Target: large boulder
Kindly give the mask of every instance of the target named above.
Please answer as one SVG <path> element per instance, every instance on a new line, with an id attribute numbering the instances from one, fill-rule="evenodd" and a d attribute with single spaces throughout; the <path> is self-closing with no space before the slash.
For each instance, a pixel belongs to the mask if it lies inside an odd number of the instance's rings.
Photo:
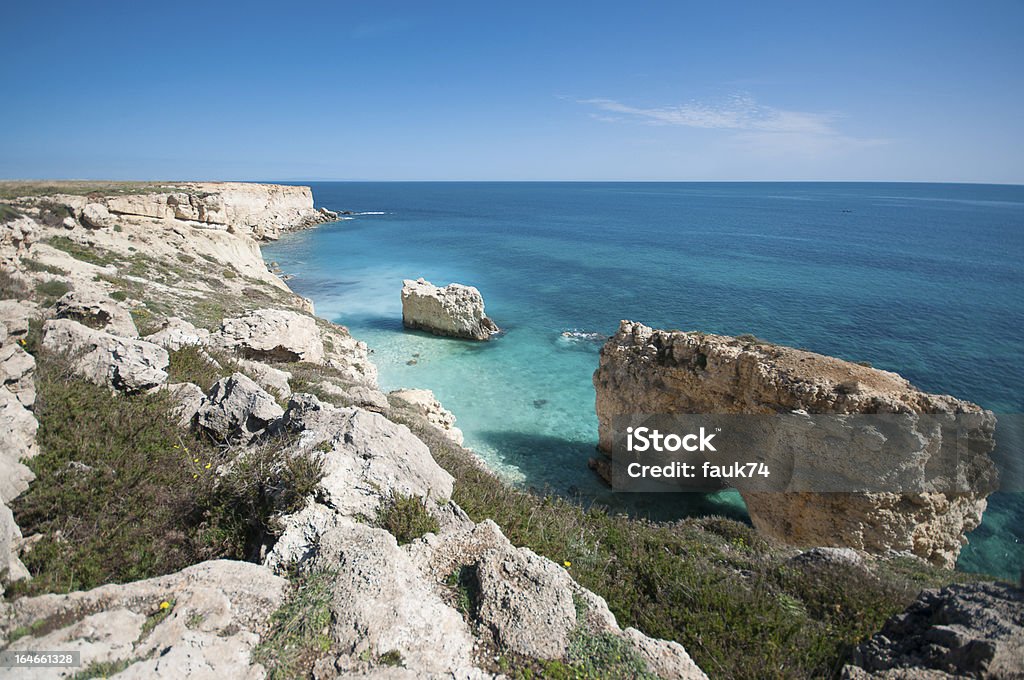
<path id="1" fill-rule="evenodd" d="M 116 218 L 112 216 L 105 205 L 98 203 L 89 203 L 83 209 L 81 215 L 81 221 L 84 226 L 94 229 L 98 229 L 112 227 L 116 224 Z"/>
<path id="2" fill-rule="evenodd" d="M 455 426 L 456 417 L 439 402 L 431 390 L 423 389 L 399 389 L 389 393 L 387 398 L 397 405 L 410 410 L 425 418 L 429 423 L 437 428 L 447 437 L 455 443 L 461 446 L 464 440 L 463 432 Z"/>
<path id="3" fill-rule="evenodd" d="M 114 389 L 128 393 L 134 393 L 148 391 L 166 382 L 169 359 L 167 351 L 157 345 L 144 341 L 116 336 L 90 328 L 70 319 L 53 319 L 45 323 L 43 329 L 43 347 L 51 351 L 67 355 L 76 373 L 96 384 L 106 384 Z"/>
<path id="4" fill-rule="evenodd" d="M 6 651 L 55 650 L 80 653 L 83 668 L 103 664 L 125 667 L 117 675 L 122 678 L 264 678 L 264 667 L 254 663 L 250 655 L 268 628 L 271 615 L 283 604 L 288 588 L 287 580 L 258 565 L 243 562 L 220 560 L 200 563 L 173 574 L 121 585 L 104 585 L 93 590 L 18 599 L 8 605 L 0 622 L 0 644 L 10 639 L 15 630 L 30 631 L 6 645 Z M 0 669 L 0 677 L 58 677 L 55 673 L 28 674 L 24 668 Z"/>
<path id="5" fill-rule="evenodd" d="M 211 339 L 213 343 L 238 352 L 247 358 L 261 361 L 322 363 L 324 358 L 324 347 L 315 320 L 311 317 L 287 310 L 271 309 L 260 309 L 241 317 L 223 320 L 221 328 Z"/>
<path id="6" fill-rule="evenodd" d="M 138 332 L 129 312 L 107 296 L 93 290 L 84 289 L 71 291 L 63 295 L 55 304 L 54 317 L 64 319 L 71 319 L 91 328 L 124 337 L 137 338 Z"/>
<path id="7" fill-rule="evenodd" d="M 474 287 L 453 283 L 441 288 L 421 278 L 416 280 L 404 280 L 401 294 L 404 325 L 409 328 L 422 330 L 438 335 L 477 340 L 489 340 L 491 336 L 499 331 L 497 325 L 485 315 L 483 299 L 479 291 Z"/>
<path id="8" fill-rule="evenodd" d="M 202 346 L 208 344 L 210 337 L 210 333 L 207 329 L 198 328 L 189 322 L 177 317 L 168 317 L 163 322 L 159 330 L 145 337 L 146 341 L 162 346 L 171 351 L 176 351 L 188 346 Z"/>
<path id="9" fill-rule="evenodd" d="M 851 664 L 844 668 L 842 677 L 847 680 L 914 678 L 928 679 L 981 678 L 1004 680 L 1024 678 L 1024 591 L 1004 583 L 953 584 L 941 590 L 924 590 L 904 612 L 889 619 L 879 633 L 857 647 Z"/>
<path id="10" fill-rule="evenodd" d="M 265 432 L 268 426 L 283 415 L 284 411 L 274 398 L 247 376 L 241 373 L 235 373 L 230 376 L 222 379 L 213 385 L 207 398 L 196 413 L 196 423 L 217 440 L 245 443 L 249 443 Z"/>
<path id="11" fill-rule="evenodd" d="M 773 481 L 800 480 L 808 463 L 834 464 L 841 474 L 820 476 L 841 479 L 846 488 L 867 491 L 823 493 L 795 485 L 770 491 L 740 487 L 756 529 L 791 545 L 848 547 L 873 553 L 910 552 L 936 564 L 952 568 L 969 531 L 978 526 L 994 483 L 995 468 L 988 454 L 994 446 L 994 416 L 977 405 L 948 396 L 923 393 L 897 374 L 801 350 L 764 343 L 753 338 L 737 338 L 693 332 L 655 330 L 638 323 L 623 321 L 617 333 L 602 348 L 599 367 L 594 375 L 600 449 L 607 454 L 614 448 L 616 419 L 646 414 L 736 414 L 773 416 L 758 424 L 782 422 L 780 413 L 799 420 L 819 414 L 890 417 L 885 434 L 868 427 L 851 441 L 855 448 L 830 444 L 828 426 L 813 429 L 827 436 L 805 450 L 780 429 L 774 434 L 794 455 L 789 470 L 777 470 Z M 926 425 L 942 418 L 966 423 L 967 447 L 952 478 L 968 480 L 951 491 L 921 485 L 882 486 L 879 480 L 911 478 L 911 473 L 928 473 L 946 450 L 938 430 L 931 432 Z M 824 424 L 836 425 L 835 417 Z"/>

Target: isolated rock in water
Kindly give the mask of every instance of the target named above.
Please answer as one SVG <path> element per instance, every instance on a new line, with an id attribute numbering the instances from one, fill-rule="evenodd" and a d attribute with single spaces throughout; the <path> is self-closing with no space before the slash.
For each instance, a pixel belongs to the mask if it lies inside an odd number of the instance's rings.
<path id="1" fill-rule="evenodd" d="M 290 403 L 283 422 L 289 430 L 302 432 L 301 445 L 316 446 L 323 451 L 323 467 L 325 475 L 320 484 L 319 500 L 343 515 L 374 517 L 382 500 L 398 494 L 426 498 L 443 503 L 449 501 L 453 487 L 453 478 L 434 461 L 428 448 L 405 426 L 394 423 L 381 415 L 356 407 L 338 408 L 322 403 L 308 395 L 296 395 Z"/>
<path id="2" fill-rule="evenodd" d="M 127 666 L 117 677 L 132 678 L 240 678 L 263 677 L 263 668 L 252 664 L 251 653 L 269 626 L 270 616 L 283 604 L 288 586 L 287 580 L 271 573 L 267 568 L 246 562 L 221 560 L 200 563 L 173 574 L 121 585 L 105 585 L 89 591 L 21 598 L 9 604 L 0 625 L 0 639 L 9 639 L 16 629 L 31 631 L 7 645 L 6 651 L 55 650 L 80 653 L 83 668 L 102 663 Z"/>
<path id="3" fill-rule="evenodd" d="M 764 343 L 753 338 L 737 338 L 693 332 L 655 330 L 638 323 L 623 321 L 617 333 L 602 347 L 599 368 L 594 374 L 600 450 L 611 452 L 614 418 L 639 414 L 777 414 L 797 411 L 813 414 L 971 415 L 977 425 L 968 431 L 970 455 L 960 460 L 971 483 L 966 491 L 948 494 L 924 489 L 919 492 L 831 493 L 741 491 L 756 529 L 791 545 L 847 547 L 872 553 L 910 552 L 936 564 L 952 568 L 968 533 L 979 525 L 996 470 L 987 453 L 993 449 L 994 416 L 977 405 L 948 396 L 923 393 L 897 374 L 800 350 Z M 851 488 L 876 488 L 878 477 L 886 471 L 920 468 L 930 452 L 926 448 L 899 458 L 883 458 L 867 445 L 850 454 L 850 459 L 873 459 L 871 465 L 846 466 L 843 472 Z M 920 431 L 895 433 L 921 447 Z"/>
<path id="4" fill-rule="evenodd" d="M 235 373 L 214 383 L 207 399 L 197 411 L 197 423 L 216 438 L 225 441 L 238 441 L 248 443 L 265 431 L 268 426 L 282 416 L 284 411 L 272 396 L 259 387 L 253 380 L 241 373 Z"/>
<path id="5" fill-rule="evenodd" d="M 55 317 L 74 320 L 88 327 L 122 337 L 137 338 L 138 332 L 129 312 L 107 296 L 91 290 L 74 290 L 67 293 L 58 300 L 55 306 Z"/>
<path id="6" fill-rule="evenodd" d="M 95 229 L 113 227 L 116 222 L 116 220 L 110 213 L 105 205 L 97 203 L 89 203 L 83 209 L 81 215 L 81 221 L 84 226 Z"/>
<path id="7" fill-rule="evenodd" d="M 854 652 L 852 664 L 843 669 L 843 677 L 849 680 L 872 678 L 941 678 L 982 677 L 997 680 L 1024 677 L 1024 590 L 1006 584 L 973 583 L 952 585 L 940 590 L 924 590 L 904 612 L 888 620 L 880 632 L 859 646 Z"/>
<path id="8" fill-rule="evenodd" d="M 566 570 L 524 548 L 512 549 L 489 551 L 482 556 L 477 566 L 480 599 L 479 616 L 482 623 L 493 631 L 500 646 L 525 655 L 546 659 L 563 659 L 568 649 L 570 636 L 577 623 L 570 576 Z"/>
<path id="9" fill-rule="evenodd" d="M 438 428 L 450 439 L 457 444 L 462 446 L 464 438 L 462 431 L 455 426 L 456 417 L 439 402 L 431 390 L 423 389 L 401 389 L 388 393 L 390 399 L 420 415 L 425 417 L 427 421 Z"/>
<path id="10" fill-rule="evenodd" d="M 439 335 L 478 340 L 487 340 L 500 329 L 484 314 L 484 303 L 480 292 L 474 287 L 453 283 L 441 288 L 421 278 L 415 281 L 404 279 L 402 291 L 403 323 L 408 328 L 419 329 Z"/>
<path id="11" fill-rule="evenodd" d="M 166 382 L 169 361 L 167 351 L 157 345 L 145 341 L 115 336 L 105 332 L 92 329 L 70 319 L 56 319 L 45 322 L 43 329 L 43 345 L 46 349 L 67 355 L 76 373 L 96 384 L 105 384 L 115 389 L 129 393 L 147 391 Z"/>
<path id="12" fill-rule="evenodd" d="M 296 312 L 274 309 L 260 309 L 252 312 L 241 318 L 225 319 L 220 329 L 212 339 L 214 343 L 237 351 L 247 358 L 263 361 L 282 362 L 299 362 L 322 363 L 324 356 L 324 346 L 314 319 Z"/>
<path id="13" fill-rule="evenodd" d="M 169 350 L 176 351 L 188 346 L 202 346 L 208 344 L 211 333 L 205 329 L 198 328 L 189 322 L 177 317 L 169 317 L 163 323 L 161 329 L 150 335 L 146 336 L 145 340 L 162 346 Z"/>

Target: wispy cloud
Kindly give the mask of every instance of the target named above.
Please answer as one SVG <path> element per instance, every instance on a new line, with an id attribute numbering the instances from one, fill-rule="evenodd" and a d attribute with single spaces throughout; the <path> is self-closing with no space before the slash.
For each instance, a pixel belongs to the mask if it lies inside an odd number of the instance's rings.
<path id="1" fill-rule="evenodd" d="M 786 110 L 761 104 L 748 94 L 736 94 L 721 102 L 706 102 L 692 101 L 683 105 L 647 108 L 628 105 L 613 99 L 596 98 L 576 100 L 582 104 L 594 107 L 599 111 L 591 113 L 592 118 L 606 122 L 638 122 L 655 126 L 678 126 L 701 129 L 730 131 L 734 140 L 766 150 L 786 149 L 792 151 L 818 152 L 839 147 L 869 146 L 886 143 L 879 139 L 859 139 L 845 135 L 836 126 L 840 114 Z"/>

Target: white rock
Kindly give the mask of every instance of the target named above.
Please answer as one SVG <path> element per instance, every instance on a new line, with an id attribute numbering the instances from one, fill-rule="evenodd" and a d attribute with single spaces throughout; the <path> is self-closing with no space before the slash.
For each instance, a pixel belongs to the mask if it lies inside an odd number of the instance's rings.
<path id="1" fill-rule="evenodd" d="M 168 317 L 163 323 L 160 330 L 144 338 L 145 340 L 162 346 L 171 351 L 176 351 L 188 346 L 202 346 L 208 344 L 211 333 L 205 329 L 198 328 L 189 322 L 177 317 Z"/>
<path id="2" fill-rule="evenodd" d="M 110 213 L 105 205 L 97 203 L 89 203 L 82 209 L 81 220 L 84 226 L 95 229 L 105 228 L 114 226 L 116 220 Z"/>
<path id="3" fill-rule="evenodd" d="M 0 389 L 0 500 L 10 501 L 24 491 L 35 477 L 29 468 L 21 462 L 35 456 L 38 450 L 35 440 L 38 424 L 34 416 L 12 393 L 5 389 Z"/>
<path id="4" fill-rule="evenodd" d="M 56 318 L 71 319 L 91 328 L 127 338 L 138 338 L 138 333 L 130 312 L 105 295 L 93 290 L 74 290 L 65 294 L 56 302 L 54 314 Z"/>
<path id="5" fill-rule="evenodd" d="M 458 445 L 462 445 L 464 439 L 462 431 L 455 426 L 456 417 L 439 402 L 431 390 L 423 389 L 400 389 L 388 393 L 390 399 L 420 415 L 425 417 L 427 421 L 442 431 L 447 437 Z"/>
<path id="6" fill-rule="evenodd" d="M 166 382 L 169 359 L 166 350 L 159 346 L 145 341 L 120 337 L 89 328 L 75 321 L 67 319 L 53 319 L 44 324 L 43 346 L 49 350 L 69 355 L 76 373 L 97 384 L 106 384 L 115 389 L 129 393 L 148 391 Z"/>
<path id="7" fill-rule="evenodd" d="M 240 369 L 248 375 L 264 389 L 276 393 L 279 397 L 286 398 L 292 394 L 289 382 L 292 376 L 289 372 L 275 368 L 261 362 L 244 359 L 238 359 L 237 363 Z"/>
<path id="8" fill-rule="evenodd" d="M 324 356 L 324 349 L 320 334 L 314 319 L 296 312 L 274 309 L 255 310 L 242 318 L 224 319 L 220 329 L 211 340 L 216 344 L 237 351 L 247 358 L 266 361 L 322 363 Z"/>
<path id="9" fill-rule="evenodd" d="M 171 395 L 174 402 L 173 414 L 177 417 L 179 426 L 186 427 L 192 423 L 206 399 L 206 395 L 199 386 L 192 383 L 173 383 L 166 386 Z"/>
<path id="10" fill-rule="evenodd" d="M 283 415 L 284 411 L 274 398 L 247 376 L 237 372 L 216 382 L 211 389 L 208 397 L 197 412 L 197 423 L 213 436 L 224 441 L 240 441 L 246 443 L 250 442 L 266 430 L 269 425 Z"/>
<path id="11" fill-rule="evenodd" d="M 417 280 L 404 280 L 402 291 L 403 324 L 409 328 L 418 329 L 440 335 L 479 340 L 487 340 L 500 329 L 484 314 L 484 304 L 480 292 L 474 287 L 453 283 L 442 288 L 433 285 L 421 278 Z"/>

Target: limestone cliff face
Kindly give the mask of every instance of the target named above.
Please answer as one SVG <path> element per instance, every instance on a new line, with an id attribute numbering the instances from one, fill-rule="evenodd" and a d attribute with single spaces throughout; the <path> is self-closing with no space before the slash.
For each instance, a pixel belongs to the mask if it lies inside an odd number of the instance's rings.
<path id="1" fill-rule="evenodd" d="M 88 228 L 104 228 L 124 219 L 133 217 L 186 222 L 193 226 L 224 230 L 249 236 L 257 240 L 275 240 L 284 232 L 308 227 L 336 219 L 337 214 L 325 209 L 315 209 L 310 187 L 236 182 L 174 183 L 161 187 L 162 191 L 95 198 L 68 196 L 61 197 Z"/>
<path id="2" fill-rule="evenodd" d="M 628 414 L 773 414 L 800 410 L 815 414 L 979 414 L 979 430 L 971 433 L 982 455 L 992 449 L 994 417 L 976 405 L 950 396 L 923 393 L 897 374 L 809 352 L 744 339 L 693 332 L 655 330 L 638 323 L 623 321 L 617 333 L 603 346 L 598 370 L 594 374 L 600 450 L 611 452 L 613 417 Z M 743 493 L 753 522 L 760 532 L 794 545 L 851 547 L 877 553 L 910 552 L 937 564 L 953 566 L 968 533 L 980 523 L 989 488 L 983 485 L 976 491 L 957 494 L 935 493 Z M 865 480 L 879 470 L 864 469 Z"/>

